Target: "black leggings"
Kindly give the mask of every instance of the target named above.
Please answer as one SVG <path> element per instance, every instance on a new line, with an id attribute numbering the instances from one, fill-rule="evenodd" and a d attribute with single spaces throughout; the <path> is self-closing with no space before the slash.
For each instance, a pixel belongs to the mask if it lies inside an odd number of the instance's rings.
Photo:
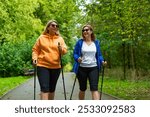
<path id="1" fill-rule="evenodd" d="M 37 74 L 40 86 L 41 91 L 46 93 L 47 92 L 54 92 L 56 88 L 57 81 L 59 77 L 61 69 L 60 68 L 58 69 L 50 69 L 43 67 L 39 67 L 38 65 L 37 70 Z"/>
<path id="2" fill-rule="evenodd" d="M 98 84 L 99 78 L 98 67 L 90 67 L 92 68 L 88 67 L 89 68 L 83 67 L 79 67 L 78 71 L 77 76 L 79 82 L 79 86 L 81 91 L 85 91 L 87 88 L 87 78 L 89 80 L 90 88 L 91 91 L 97 91 L 98 89 Z"/>

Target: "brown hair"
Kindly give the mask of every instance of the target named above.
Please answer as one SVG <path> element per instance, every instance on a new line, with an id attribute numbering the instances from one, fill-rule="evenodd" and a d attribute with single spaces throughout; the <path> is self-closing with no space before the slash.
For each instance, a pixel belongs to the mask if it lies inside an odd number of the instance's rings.
<path id="1" fill-rule="evenodd" d="M 55 22 L 58 26 L 58 22 L 55 20 L 52 20 L 48 21 L 42 34 L 44 34 L 44 35 L 49 33 L 48 27 L 52 24 L 51 23 Z M 59 30 L 56 32 L 56 35 L 60 36 L 58 35 L 60 35 Z"/>
<path id="2" fill-rule="evenodd" d="M 87 24 L 83 26 L 82 29 L 82 30 L 86 27 L 87 27 L 92 31 L 91 38 L 92 41 L 95 41 L 95 37 L 92 26 L 88 24 Z M 83 33 L 82 31 L 82 36 L 85 41 L 85 38 L 83 34 Z"/>

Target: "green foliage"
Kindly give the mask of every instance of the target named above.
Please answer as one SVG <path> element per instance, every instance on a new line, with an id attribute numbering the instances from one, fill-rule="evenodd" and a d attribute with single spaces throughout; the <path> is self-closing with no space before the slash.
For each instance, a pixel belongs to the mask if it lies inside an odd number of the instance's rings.
<path id="1" fill-rule="evenodd" d="M 0 48 L 0 76 L 7 77 L 5 76 L 10 76 L 23 75 L 25 69 L 28 69 L 32 67 L 31 64 L 31 53 L 33 44 L 35 40 L 30 39 L 30 40 L 25 41 L 21 41 L 14 43 L 8 43 L 10 42 L 3 44 Z"/>
<path id="2" fill-rule="evenodd" d="M 67 63 L 64 67 L 64 71 L 67 72 L 71 72 L 72 70 L 72 64 L 71 63 Z"/>
<path id="3" fill-rule="evenodd" d="M 31 49 L 35 41 L 35 39 L 33 43 L 32 39 L 34 38 L 34 39 L 42 33 L 42 30 L 48 20 L 52 19 L 56 19 L 59 22 L 60 26 L 60 31 L 68 46 L 69 51 L 68 52 L 63 58 L 63 62 L 64 66 L 69 62 L 67 61 L 71 61 L 71 56 L 73 48 L 73 41 L 72 37 L 76 34 L 74 34 L 75 30 L 71 30 L 75 27 L 74 19 L 77 19 L 76 16 L 78 9 L 74 1 L 70 0 L 69 1 L 63 0 L 56 1 L 42 0 L 21 0 L 23 1 L 18 0 L 12 1 L 14 0 L 9 0 L 5 1 L 0 1 L 0 6 L 1 4 L 0 10 L 1 14 L 0 23 L 0 41 L 1 45 L 0 50 L 0 75 L 5 77 L 8 76 L 23 74 L 24 69 L 32 68 L 31 63 Z"/>
<path id="4" fill-rule="evenodd" d="M 93 25 L 95 34 L 101 43 L 101 49 L 104 57 L 108 62 L 109 68 L 113 68 L 118 66 L 122 66 L 126 69 L 132 69 L 138 73 L 138 70 L 148 71 L 150 68 L 149 61 L 150 55 L 149 51 L 150 44 L 149 40 L 150 34 L 150 19 L 149 15 L 150 11 L 150 4 L 149 0 L 126 0 L 122 1 L 114 0 L 96 0 L 88 2 L 85 0 L 21 0 L 1 0 L 0 3 L 0 62 L 0 75 L 6 76 L 7 75 L 15 75 L 24 73 L 21 69 L 31 68 L 31 49 L 33 44 L 42 31 L 48 20 L 52 19 L 56 19 L 60 26 L 60 32 L 66 43 L 68 47 L 68 53 L 62 58 L 64 66 L 69 63 L 73 64 L 73 49 L 75 44 L 75 40 L 77 37 L 81 37 L 81 28 L 83 24 L 90 23 Z"/>
<path id="5" fill-rule="evenodd" d="M 94 26 L 94 30 L 97 36 L 97 38 L 101 40 L 101 46 L 102 52 L 104 56 L 107 60 L 110 68 L 118 66 L 123 66 L 124 70 L 124 75 L 125 73 L 127 68 L 136 71 L 135 76 L 132 78 L 136 78 L 140 69 L 146 70 L 150 69 L 148 58 L 150 58 L 149 49 L 148 45 L 147 44 L 149 39 L 150 33 L 149 29 L 150 25 L 150 19 L 149 15 L 150 11 L 150 4 L 149 0 L 142 1 L 140 0 L 126 0 L 122 1 L 114 0 L 113 1 L 107 0 L 95 0 L 88 4 L 84 4 L 84 11 L 87 15 L 85 19 L 84 17 L 84 22 L 89 22 Z"/>
<path id="6" fill-rule="evenodd" d="M 3 38 L 4 41 L 8 41 L 13 42 L 15 41 L 27 39 L 32 37 L 36 36 L 39 31 L 41 31 L 42 26 L 40 20 L 35 18 L 33 14 L 33 13 L 38 5 L 37 0 L 4 0 L 2 1 L 4 2 L 0 1 L 0 10 L 1 14 L 0 21 L 0 42 Z"/>

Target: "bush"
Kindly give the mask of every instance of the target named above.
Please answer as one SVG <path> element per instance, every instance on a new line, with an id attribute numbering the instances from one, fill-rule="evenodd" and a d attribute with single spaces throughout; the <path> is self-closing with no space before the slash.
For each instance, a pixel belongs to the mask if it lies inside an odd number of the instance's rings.
<path id="1" fill-rule="evenodd" d="M 24 74 L 24 70 L 27 69 L 31 68 L 32 67 L 31 60 L 31 55 L 33 43 L 36 40 L 29 39 L 31 40 L 22 41 L 14 43 L 12 43 L 8 42 L 3 44 L 0 48 L 0 76 L 2 77 L 15 76 L 22 75 Z"/>

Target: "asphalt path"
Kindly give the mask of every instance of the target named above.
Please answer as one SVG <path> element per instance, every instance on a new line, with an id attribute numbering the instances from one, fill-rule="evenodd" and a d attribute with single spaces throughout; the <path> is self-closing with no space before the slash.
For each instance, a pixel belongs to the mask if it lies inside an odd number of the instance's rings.
<path id="1" fill-rule="evenodd" d="M 28 81 L 21 85 L 17 87 L 5 94 L 5 95 L 1 97 L 1 100 L 34 100 L 34 78 L 29 79 Z M 70 73 L 64 73 L 64 79 L 65 83 L 66 95 L 67 100 L 70 100 L 70 97 L 74 81 L 75 76 L 74 73 L 68 72 Z M 64 93 L 63 82 L 62 78 L 62 74 L 61 74 L 58 81 L 56 88 L 55 96 L 55 100 L 65 100 Z M 78 95 L 79 89 L 78 82 L 76 79 L 76 81 L 72 97 L 72 100 L 78 100 Z M 40 100 L 40 90 L 38 81 L 36 78 L 36 100 Z M 102 100 L 118 100 L 117 98 L 103 93 L 102 96 Z M 86 92 L 85 100 L 91 100 L 91 93 L 88 88 Z"/>

